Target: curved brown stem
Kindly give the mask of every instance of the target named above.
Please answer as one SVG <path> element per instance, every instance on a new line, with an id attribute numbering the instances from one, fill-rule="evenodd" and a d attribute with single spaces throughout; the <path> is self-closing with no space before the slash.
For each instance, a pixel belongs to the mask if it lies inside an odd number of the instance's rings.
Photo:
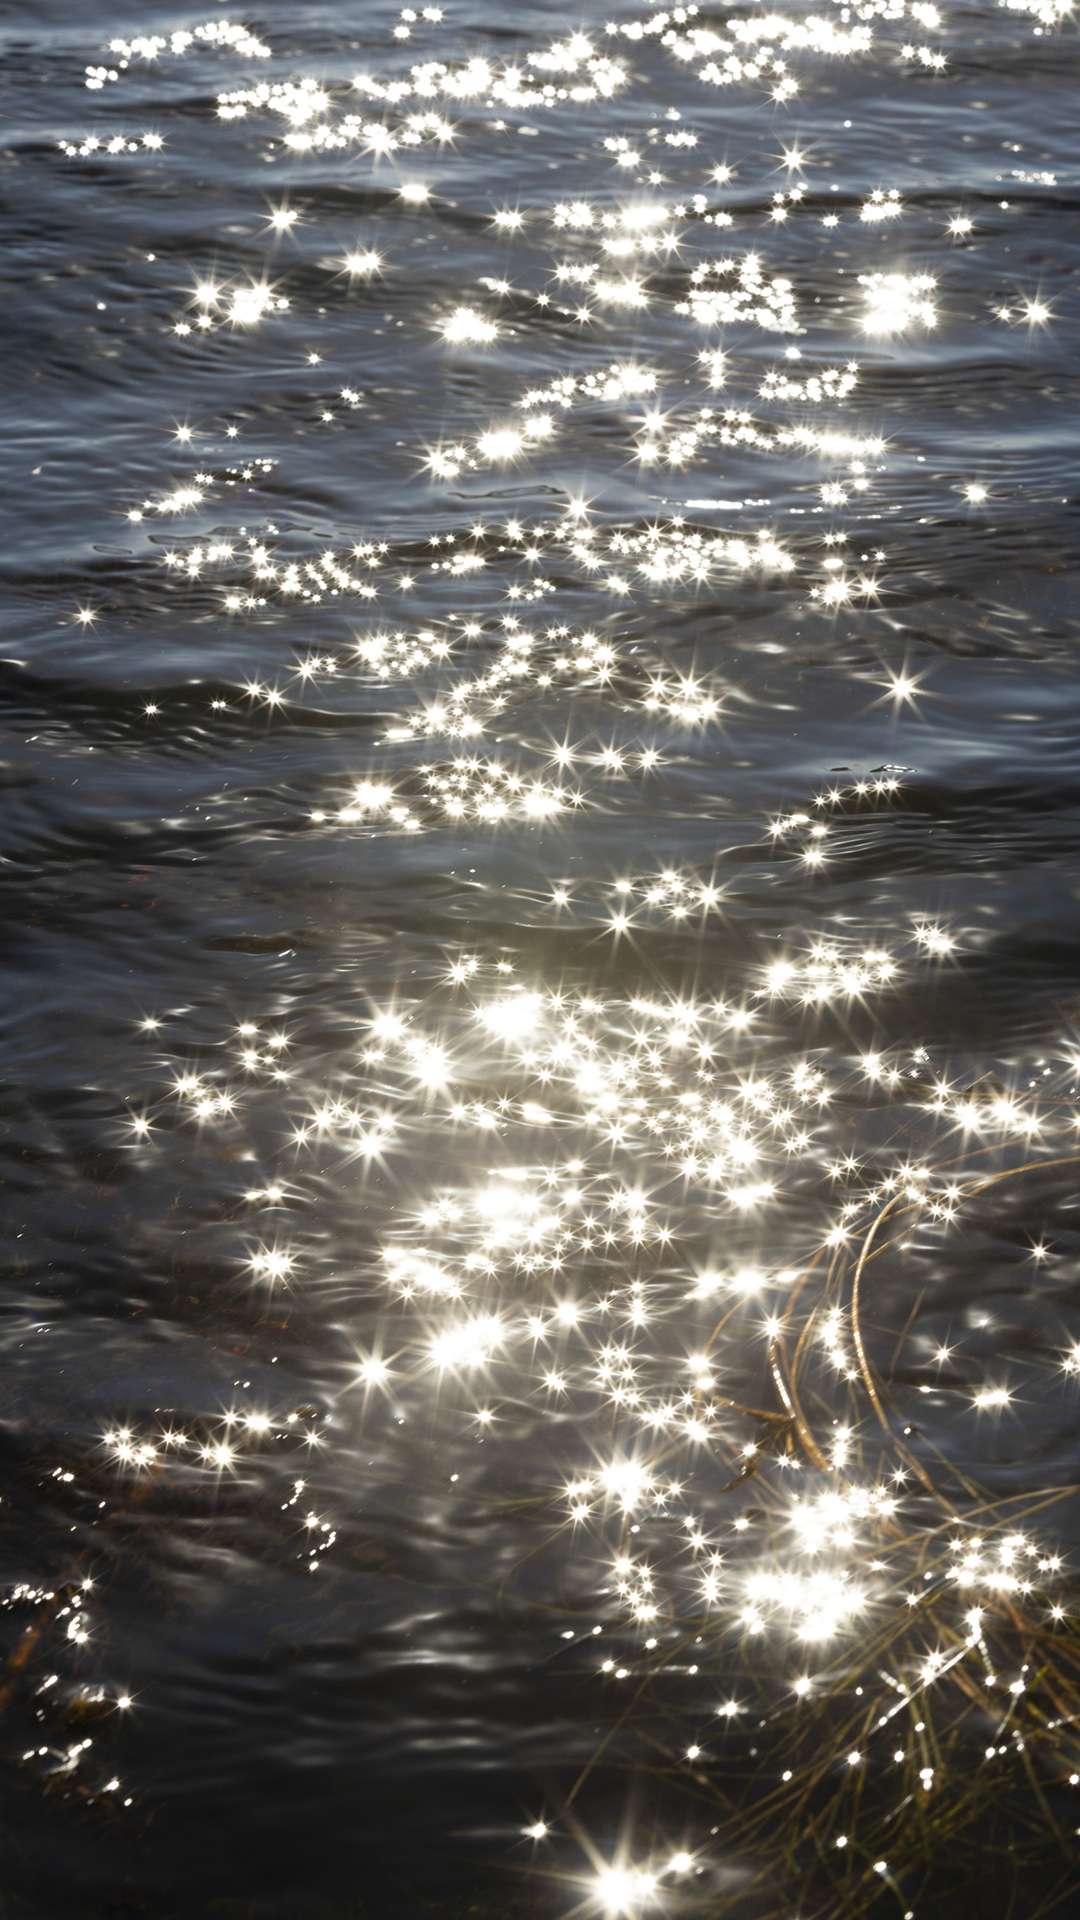
<path id="1" fill-rule="evenodd" d="M 886 1203 L 867 1231 L 853 1272 L 851 1305 L 852 1333 L 859 1369 L 877 1418 L 886 1436 L 921 1482 L 927 1492 L 940 1501 L 951 1514 L 956 1512 L 933 1482 L 918 1459 L 894 1434 L 879 1395 L 863 1339 L 861 1320 L 861 1281 L 876 1231 L 893 1210 L 901 1196 L 896 1194 Z"/>
<path id="2" fill-rule="evenodd" d="M 804 1449 L 814 1464 L 820 1469 L 831 1474 L 835 1471 L 822 1453 L 804 1416 L 797 1398 L 785 1379 L 781 1365 L 782 1343 L 775 1338 L 769 1341 L 768 1361 L 777 1391 L 794 1425 Z"/>

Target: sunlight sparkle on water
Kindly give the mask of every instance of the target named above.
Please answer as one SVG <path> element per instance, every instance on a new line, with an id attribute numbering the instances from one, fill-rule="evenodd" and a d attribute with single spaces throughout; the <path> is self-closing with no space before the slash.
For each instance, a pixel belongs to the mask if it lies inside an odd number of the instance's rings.
<path id="1" fill-rule="evenodd" d="M 837 903 L 878 830 L 907 822 L 922 776 L 893 764 L 779 777 L 768 812 L 732 834 L 702 769 L 745 770 L 759 752 L 749 680 L 725 622 L 816 673 L 816 649 L 850 646 L 858 698 L 908 742 L 937 674 L 886 625 L 933 566 L 932 526 L 952 516 L 977 546 L 1014 478 L 992 445 L 920 446 L 920 422 L 881 402 L 899 355 L 951 351 L 964 324 L 1035 354 L 1064 310 L 1013 257 L 1000 284 L 983 265 L 1011 203 L 961 181 L 929 210 L 898 165 L 857 187 L 808 123 L 819 81 L 946 89 L 965 52 L 965 27 L 922 0 L 872 0 L 804 15 L 640 11 L 486 46 L 439 7 L 402 8 L 348 60 L 306 74 L 248 27 L 224 21 L 109 42 L 84 69 L 88 109 L 169 90 L 183 62 L 203 62 L 197 138 L 255 142 L 278 186 L 256 195 L 215 253 L 178 261 L 146 323 L 190 402 L 157 423 L 114 502 L 152 592 L 220 632 L 223 687 L 184 692 L 207 727 L 257 726 L 269 765 L 281 730 L 327 727 L 273 828 L 353 874 L 378 840 L 450 905 L 459 935 L 388 989 L 374 959 L 341 967 L 341 1028 L 328 1066 L 309 1030 L 300 990 L 172 1048 L 171 1015 L 139 1016 L 147 1079 L 126 1101 L 116 1151 L 141 1166 L 203 1151 L 236 1194 L 199 1228 L 218 1235 L 237 1296 L 282 1313 L 329 1284 L 320 1221 L 338 1203 L 368 1205 L 362 1261 L 339 1277 L 351 1445 L 436 1413 L 452 1464 L 495 1456 L 509 1432 L 573 1440 L 576 1465 L 549 1474 L 544 1522 L 588 1594 L 588 1686 L 619 1692 L 686 1676 L 669 1765 L 698 1779 L 751 1710 L 726 1664 L 770 1648 L 775 1725 L 856 1685 L 863 1703 L 831 1754 L 837 1772 L 870 1778 L 902 1764 L 911 1798 L 940 1794 L 948 1762 L 918 1745 L 938 1701 L 975 1698 L 1015 1721 L 1029 1688 L 1023 1633 L 1064 1569 L 1035 1526 L 905 1505 L 929 1493 L 928 1409 L 945 1407 L 968 1444 L 1023 1422 L 1026 1387 L 974 1337 L 917 1306 L 902 1372 L 866 1329 L 863 1278 L 941 1260 L 978 1225 L 975 1198 L 1029 1154 L 1069 1150 L 1075 1056 L 964 1074 L 944 1045 L 905 1031 L 911 991 L 965 968 L 982 937 L 930 892 L 921 914 L 861 926 Z M 243 1402 L 240 1389 L 204 1417 L 107 1425 L 98 1460 L 121 1482 L 240 1488 L 270 1456 L 313 1461 L 340 1443 L 311 1406 Z M 68 128 L 58 152 L 82 180 L 170 179 L 190 129 L 175 117 L 168 138 L 140 118 Z M 604 1844 L 578 1888 L 595 1913 L 641 1915 L 699 1862 L 672 1837 L 653 1856 Z M 321 1496 L 291 1478 L 278 1505 L 305 1580 L 344 1559 Z M 338 509 L 319 463 L 332 448 L 390 502 L 367 526 Z M 386 406 L 378 355 L 396 352 L 422 404 L 393 448 L 373 435 Z M 1068 15 L 1066 0 L 1003 0 L 1040 41 Z M 318 201 L 331 163 L 357 185 L 347 220 Z M 650 796 L 673 795 L 686 835 L 650 836 Z M 72 1600 L 63 1631 L 74 1648 L 95 1643 L 92 1603 Z M 156 690 L 138 723 L 156 741 L 181 697 Z M 98 590 L 66 617 L 90 640 L 108 614 Z M 1035 197 L 1055 176 L 1016 169 L 993 192 Z M 604 866 L 587 834 L 612 819 L 626 834 Z M 361 1270 L 377 1309 L 361 1337 L 350 1291 Z M 686 647 L 688 615 L 703 607 L 722 639 Z M 759 116 L 757 144 L 716 115 L 734 103 Z M 219 362 L 235 389 L 226 413 L 205 398 Z M 287 363 L 280 405 L 265 401 L 260 372 Z M 298 922 L 273 964 L 319 945 Z M 1076 1345 L 1052 1369 L 1069 1393 L 1080 1376 Z M 780 713 L 794 675 L 781 662 L 768 692 Z M 827 1844 L 857 1852 L 856 1814 Z M 754 887 L 729 953 L 719 938 Z M 1042 1273 L 1054 1246 L 1023 1241 Z M 550 1841 L 554 1815 L 518 1835 Z"/>

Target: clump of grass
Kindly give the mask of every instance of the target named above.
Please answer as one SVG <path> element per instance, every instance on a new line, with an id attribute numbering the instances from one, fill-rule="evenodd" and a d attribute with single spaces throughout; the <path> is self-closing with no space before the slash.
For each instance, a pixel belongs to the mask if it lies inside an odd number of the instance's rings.
<path id="1" fill-rule="evenodd" d="M 608 1739 L 635 1734 L 652 1767 L 707 1812 L 713 1847 L 746 1870 L 721 1911 L 768 1920 L 853 1920 L 874 1910 L 907 1916 L 982 1915 L 1021 1920 L 1075 1908 L 1080 1870 L 1080 1633 L 1071 1609 L 1078 1583 L 1045 1539 L 1079 1488 L 1057 1486 L 995 1496 L 933 1446 L 904 1407 L 904 1390 L 874 1358 L 887 1336 L 898 1352 L 897 1329 L 876 1323 L 868 1310 L 874 1272 L 903 1241 L 925 1201 L 909 1191 L 890 1194 L 855 1238 L 809 1266 L 771 1327 L 767 1353 L 773 1405 L 712 1400 L 755 1423 L 756 1446 L 719 1448 L 734 1473 L 726 1491 L 752 1487 L 754 1501 L 722 1605 L 680 1620 L 681 1642 L 663 1651 L 666 1675 L 693 1653 L 694 1671 L 722 1677 L 730 1698 L 723 1739 L 686 1745 L 701 1716 L 698 1702 L 674 1709 L 655 1672 L 642 1671 L 631 1702 Z M 1077 1164 L 1078 1154 L 986 1171 L 951 1163 L 950 1211 L 959 1222 L 975 1199 L 1011 1182 Z M 841 1340 L 850 1336 L 849 1421 L 838 1444 L 837 1398 L 817 1363 L 822 1344 Z M 740 1583 L 746 1604 L 729 1604 Z"/>

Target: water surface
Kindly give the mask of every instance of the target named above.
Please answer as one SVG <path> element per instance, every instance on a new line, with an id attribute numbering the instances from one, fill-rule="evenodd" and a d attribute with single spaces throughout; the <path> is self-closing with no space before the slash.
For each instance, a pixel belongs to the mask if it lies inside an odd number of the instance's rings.
<path id="1" fill-rule="evenodd" d="M 755 1481 L 723 1491 L 761 1435 L 709 1395 L 763 1404 L 768 1319 L 873 1183 L 972 1149 L 1061 1153 L 1076 1098 L 1080 687 L 1075 668 L 1077 50 L 1069 17 L 1046 5 L 745 10 L 522 7 L 265 6 L 227 31 L 186 10 L 43 4 L 3 21 L 5 414 L 2 1249 L 5 1878 L 12 1915 L 595 1915 L 598 1873 L 650 1871 L 664 1912 L 721 1911 L 741 1872 L 711 1842 L 707 1763 L 751 1739 L 731 1675 L 738 1635 L 686 1636 L 713 1554 L 744 1570 Z M 1077 1471 L 1077 1404 L 1060 1359 L 1080 1333 L 1072 1173 L 1062 1169 L 950 1223 L 928 1205 L 874 1290 L 874 1336 L 906 1417 L 995 1495 L 1069 1485 Z M 851 1624 L 818 1622 L 766 1602 L 762 1631 L 791 1676 L 834 1660 Z M 628 1734 L 621 1685 L 665 1664 L 654 1720 Z M 608 1912 L 657 1910 L 631 1882 L 608 1883 Z M 847 1394 L 842 1323 L 830 1380 Z M 748 1298 L 702 1358 L 721 1309 Z"/>

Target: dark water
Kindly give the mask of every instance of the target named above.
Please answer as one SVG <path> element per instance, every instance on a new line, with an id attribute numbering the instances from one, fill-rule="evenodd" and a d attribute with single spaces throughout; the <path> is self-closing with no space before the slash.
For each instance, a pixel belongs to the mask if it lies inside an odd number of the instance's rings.
<path id="1" fill-rule="evenodd" d="M 768 1387 L 762 1326 L 863 1177 L 1025 1138 L 1050 1159 L 1067 1150 L 1080 1042 L 1076 516 L 1077 39 L 1049 9 L 796 9 L 752 38 L 706 10 L 646 33 L 642 8 L 448 6 L 440 22 L 380 5 L 260 7 L 246 40 L 167 44 L 201 14 L 44 3 L 3 17 L 4 332 L 2 1475 L 4 1915 L 332 1916 L 596 1914 L 595 1873 L 688 1849 L 695 1865 L 664 1880 L 663 1911 L 718 1911 L 736 1883 L 678 1742 L 718 1743 L 733 1637 L 683 1644 L 695 1581 L 671 1548 L 688 1512 L 725 1551 L 744 1502 L 716 1449 L 678 1424 L 717 1311 L 701 1272 L 767 1275 L 709 1357 L 725 1394 L 759 1404 Z M 1069 1485 L 1080 1458 L 1076 1400 L 1059 1360 L 1080 1332 L 1075 1199 L 1067 1166 L 944 1232 L 928 1211 L 875 1295 L 876 1335 L 930 1438 L 998 1494 Z M 679 1643 L 652 1748 L 628 1742 L 614 1669 L 643 1661 Z M 1016 1106 L 989 1119 L 927 1113 L 920 1088 L 991 1075 Z M 665 1564 L 656 1614 L 631 1619 L 611 1567 L 621 1545 Z M 219 95 L 308 80 L 327 92 L 289 118 L 264 98 L 223 119 Z M 571 1815 L 561 1813 L 580 1768 L 603 1749 Z M 972 1393 L 1002 1389 L 1009 1407 L 973 1412 Z M 755 1435 L 717 1414 L 729 1449 Z"/>

